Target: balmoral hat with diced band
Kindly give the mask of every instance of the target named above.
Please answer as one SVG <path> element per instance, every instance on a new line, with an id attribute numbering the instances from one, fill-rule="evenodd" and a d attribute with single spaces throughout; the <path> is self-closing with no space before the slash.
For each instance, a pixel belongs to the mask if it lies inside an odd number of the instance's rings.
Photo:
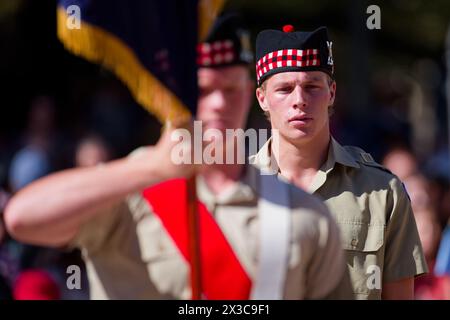
<path id="1" fill-rule="evenodd" d="M 321 27 L 311 32 L 305 31 L 295 31 L 292 25 L 287 25 L 283 27 L 283 31 L 277 30 L 266 30 L 262 31 L 257 35 L 256 42 L 256 76 L 259 87 L 269 76 L 282 72 L 297 71 L 323 71 L 333 78 L 334 64 L 332 53 L 332 43 L 329 38 L 327 28 Z"/>

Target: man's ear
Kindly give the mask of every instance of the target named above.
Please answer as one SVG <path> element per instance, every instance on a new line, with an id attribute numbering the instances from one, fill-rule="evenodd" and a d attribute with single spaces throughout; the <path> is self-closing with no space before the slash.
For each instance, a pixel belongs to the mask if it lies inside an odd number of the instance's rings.
<path id="1" fill-rule="evenodd" d="M 247 84 L 247 89 L 250 93 L 254 92 L 255 88 L 255 85 L 254 80 L 253 82 L 250 78 Z"/>
<path id="2" fill-rule="evenodd" d="M 330 86 L 330 99 L 329 104 L 330 106 L 334 104 L 335 99 L 336 95 L 336 81 L 333 81 Z"/>
<path id="3" fill-rule="evenodd" d="M 246 87 L 246 93 L 248 97 L 248 105 L 251 105 L 253 102 L 253 93 L 255 89 L 255 85 L 253 81 L 250 79 L 248 79 Z"/>
<path id="4" fill-rule="evenodd" d="M 265 92 L 262 88 L 258 87 L 256 90 L 256 96 L 258 101 L 261 108 L 264 112 L 268 112 L 269 110 L 266 97 Z"/>

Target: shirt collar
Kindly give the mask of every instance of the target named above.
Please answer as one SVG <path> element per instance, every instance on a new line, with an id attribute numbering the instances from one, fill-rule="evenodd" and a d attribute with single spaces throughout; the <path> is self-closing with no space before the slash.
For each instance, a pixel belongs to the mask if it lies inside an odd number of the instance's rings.
<path id="1" fill-rule="evenodd" d="M 329 146 L 327 158 L 325 162 L 319 170 L 327 173 L 333 169 L 336 162 L 348 167 L 359 168 L 359 165 L 353 157 L 346 151 L 344 147 L 339 144 L 332 136 Z M 279 172 L 279 167 L 277 162 L 274 156 L 271 151 L 272 136 L 267 141 L 256 155 L 251 158 L 251 162 L 261 169 L 275 173 Z"/>
<path id="2" fill-rule="evenodd" d="M 361 167 L 359 165 L 352 155 L 341 145 L 332 137 L 331 136 L 331 141 L 329 151 L 328 158 L 334 158 L 334 162 L 337 162 L 345 166 L 356 168 L 357 168 Z"/>
<path id="3" fill-rule="evenodd" d="M 222 205 L 229 205 L 234 204 L 251 202 L 255 200 L 255 195 L 254 191 L 247 180 L 247 176 L 248 175 L 244 174 L 243 178 L 239 180 L 228 188 L 224 190 L 219 194 L 217 195 L 212 192 L 207 185 L 203 177 L 200 175 L 197 176 L 197 192 L 199 197 L 207 206 Z"/>

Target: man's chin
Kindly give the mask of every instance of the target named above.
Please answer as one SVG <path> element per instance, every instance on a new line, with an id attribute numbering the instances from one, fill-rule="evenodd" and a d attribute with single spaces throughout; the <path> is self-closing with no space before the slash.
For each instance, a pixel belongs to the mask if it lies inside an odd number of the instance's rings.
<path id="1" fill-rule="evenodd" d="M 312 134 L 308 131 L 310 130 L 300 130 L 296 129 L 294 130 L 289 130 L 289 131 L 284 133 L 284 135 L 281 131 L 281 133 L 285 138 L 293 143 L 304 143 L 312 139 Z"/>
<path id="2" fill-rule="evenodd" d="M 230 127 L 224 122 L 220 121 L 212 121 L 204 124 L 203 129 L 203 130 L 214 129 L 221 131 L 223 133 L 225 133 L 226 129 Z"/>

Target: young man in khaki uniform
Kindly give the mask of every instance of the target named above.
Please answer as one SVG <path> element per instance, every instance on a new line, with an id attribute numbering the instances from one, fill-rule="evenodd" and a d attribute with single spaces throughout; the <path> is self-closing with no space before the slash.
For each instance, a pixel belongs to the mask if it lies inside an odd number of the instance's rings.
<path id="1" fill-rule="evenodd" d="M 6 211 L 6 222 L 11 233 L 19 240 L 50 246 L 73 246 L 81 248 L 87 266 L 91 299 L 188 299 L 192 296 L 189 280 L 189 267 L 180 235 L 188 227 L 182 223 L 183 211 L 180 207 L 186 202 L 182 181 L 169 179 L 191 176 L 194 170 L 193 164 L 176 165 L 170 160 L 174 144 L 166 131 L 156 147 L 139 149 L 126 159 L 120 159 L 96 168 L 73 169 L 49 176 L 29 186 L 14 197 Z M 220 165 L 200 165 L 197 181 L 197 196 L 204 205 L 199 207 L 201 239 L 204 296 L 209 299 L 241 299 L 261 297 L 295 299 L 351 298 L 351 290 L 343 252 L 340 248 L 338 228 L 325 206 L 317 199 L 295 187 L 262 175 L 253 167 L 240 164 Z M 223 132 L 227 129 L 243 129 L 250 105 L 253 88 L 248 71 L 249 53 L 242 38 L 243 30 L 232 17 L 223 17 L 218 20 L 206 42 L 199 46 L 199 83 L 200 91 L 198 119 L 203 121 L 203 130 L 214 129 Z M 262 244 L 261 213 L 263 206 L 269 206 L 271 218 L 287 217 L 286 260 L 278 269 L 265 270 L 264 260 L 260 254 Z M 285 200 L 275 195 L 281 188 L 294 198 Z M 280 296 L 270 296 L 275 289 L 266 284 L 274 283 L 280 287 Z M 273 239 L 282 244 L 284 233 Z M 271 188 L 264 190 L 263 181 L 270 182 Z M 210 220 L 217 224 L 205 225 Z"/>
<path id="2" fill-rule="evenodd" d="M 356 147 L 342 147 L 329 133 L 329 108 L 333 105 L 336 89 L 333 73 L 332 43 L 329 39 L 327 29 L 323 27 L 311 32 L 294 32 L 292 26 L 285 26 L 284 31 L 268 30 L 260 32 L 256 40 L 257 74 L 258 87 L 256 93 L 260 106 L 269 117 L 272 128 L 279 130 L 261 149 L 252 161 L 313 194 L 320 196 L 325 202 L 334 216 L 340 229 L 342 244 L 345 251 L 355 298 L 360 299 L 413 299 L 414 277 L 427 272 L 426 265 L 408 196 L 400 180 L 386 169 L 375 162 L 369 154 Z"/>

